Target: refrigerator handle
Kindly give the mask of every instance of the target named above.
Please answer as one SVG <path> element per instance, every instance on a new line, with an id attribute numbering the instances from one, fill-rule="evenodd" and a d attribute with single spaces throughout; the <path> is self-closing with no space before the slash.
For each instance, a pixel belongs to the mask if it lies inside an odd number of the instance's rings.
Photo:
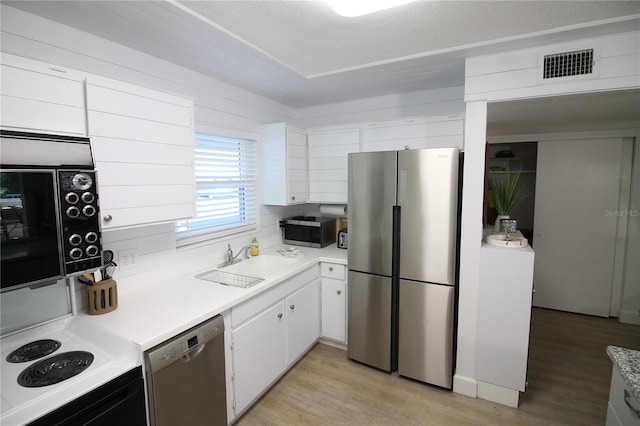
<path id="1" fill-rule="evenodd" d="M 400 263 L 400 240 L 401 210 L 401 206 L 395 205 L 397 206 L 393 206 L 392 223 L 393 230 L 392 245 L 392 275 L 397 277 L 399 273 Z"/>
<path id="2" fill-rule="evenodd" d="M 391 304 L 391 354 L 391 371 L 397 371 L 398 365 L 398 352 L 393 349 L 398 347 L 399 326 L 398 322 L 399 294 L 400 253 L 400 238 L 401 216 L 401 206 L 393 206 L 393 228 L 392 251 Z"/>

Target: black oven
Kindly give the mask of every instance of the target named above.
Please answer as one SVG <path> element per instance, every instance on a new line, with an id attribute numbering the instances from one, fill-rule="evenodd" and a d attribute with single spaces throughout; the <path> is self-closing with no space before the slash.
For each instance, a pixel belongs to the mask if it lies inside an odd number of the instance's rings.
<path id="1" fill-rule="evenodd" d="M 1 131 L 2 164 L 0 168 L 0 216 L 1 244 L 0 251 L 2 274 L 0 282 L 2 291 L 29 285 L 45 284 L 54 282 L 63 277 L 79 274 L 102 267 L 102 254 L 97 185 L 89 141 L 85 138 L 40 135 L 18 132 Z"/>
<path id="2" fill-rule="evenodd" d="M 135 426 L 147 426 L 144 384 L 141 367 L 137 367 L 119 377 L 29 424 L 29 426 L 47 426 L 51 425 L 78 426 L 110 426 L 120 424 Z"/>

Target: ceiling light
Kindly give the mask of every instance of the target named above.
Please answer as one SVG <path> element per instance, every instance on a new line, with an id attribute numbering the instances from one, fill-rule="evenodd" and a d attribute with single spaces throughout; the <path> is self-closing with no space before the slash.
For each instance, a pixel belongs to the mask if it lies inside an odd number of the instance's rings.
<path id="1" fill-rule="evenodd" d="M 404 4 L 409 3 L 416 0 L 328 0 L 328 4 L 333 8 L 336 13 L 346 17 L 354 17 L 363 15 L 387 9 Z"/>

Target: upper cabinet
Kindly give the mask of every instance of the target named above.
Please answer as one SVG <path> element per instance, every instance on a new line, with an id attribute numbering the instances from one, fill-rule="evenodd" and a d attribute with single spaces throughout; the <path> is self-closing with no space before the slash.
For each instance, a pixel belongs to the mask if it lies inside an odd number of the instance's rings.
<path id="1" fill-rule="evenodd" d="M 261 136 L 262 168 L 262 186 L 263 205 L 287 205 L 304 203 L 308 201 L 308 167 L 307 136 L 304 130 L 294 128 L 286 123 L 275 123 L 262 126 Z"/>
<path id="2" fill-rule="evenodd" d="M 188 99 L 104 78 L 91 76 L 87 81 L 88 133 L 90 137 L 98 175 L 101 203 L 102 225 L 104 230 L 181 220 L 193 217 L 195 212 L 194 135 L 193 120 L 193 102 Z"/>
<path id="3" fill-rule="evenodd" d="M 360 128 L 355 128 L 318 131 L 310 131 L 308 135 L 309 159 L 309 201 L 321 203 L 347 203 L 348 165 L 348 152 L 359 152 L 360 140 Z"/>
<path id="4" fill-rule="evenodd" d="M 57 134 L 86 136 L 84 77 L 77 71 L 13 55 L 2 53 L 2 62 L 0 72 L 2 80 L 0 85 L 1 105 L 0 123 L 3 129 L 53 134 Z"/>

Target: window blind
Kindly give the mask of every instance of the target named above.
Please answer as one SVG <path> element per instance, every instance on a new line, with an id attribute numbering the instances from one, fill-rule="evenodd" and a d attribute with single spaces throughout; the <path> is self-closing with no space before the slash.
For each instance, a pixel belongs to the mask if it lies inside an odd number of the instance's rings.
<path id="1" fill-rule="evenodd" d="M 256 141 L 251 140 L 196 133 L 195 144 L 196 206 L 197 218 L 176 222 L 176 233 L 178 245 L 184 245 L 256 229 L 258 213 L 257 186 L 258 162 Z"/>

